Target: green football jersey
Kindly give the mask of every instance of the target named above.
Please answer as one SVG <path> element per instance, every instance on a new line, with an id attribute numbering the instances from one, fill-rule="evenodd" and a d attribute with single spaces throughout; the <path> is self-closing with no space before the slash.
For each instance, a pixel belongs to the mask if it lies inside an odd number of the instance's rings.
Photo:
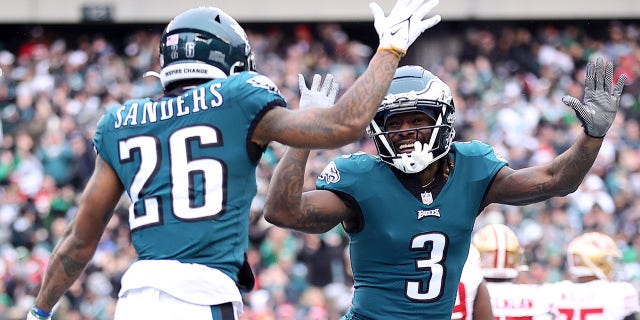
<path id="1" fill-rule="evenodd" d="M 348 155 L 337 158 L 327 166 L 316 182 L 317 189 L 331 190 L 351 196 L 360 207 L 364 219 L 361 231 L 349 233 L 351 262 L 355 289 L 352 306 L 344 319 L 436 319 L 449 320 L 454 306 L 460 277 L 468 252 L 475 220 L 480 208 L 483 197 L 493 177 L 506 163 L 495 155 L 492 147 L 477 141 L 465 143 L 455 142 L 449 152 L 455 165 L 441 192 L 433 199 L 430 194 L 423 193 L 420 201 L 396 178 L 389 166 L 377 157 L 362 153 Z"/>
<path id="2" fill-rule="evenodd" d="M 109 110 L 99 122 L 94 139 L 94 146 L 98 153 L 116 172 L 132 202 L 129 208 L 129 222 L 132 233 L 132 242 L 141 260 L 169 259 L 187 263 L 197 263 L 221 270 L 235 280 L 248 244 L 248 228 L 250 204 L 256 192 L 255 170 L 262 151 L 250 142 L 250 135 L 260 118 L 274 106 L 286 106 L 286 102 L 272 81 L 256 72 L 244 72 L 229 77 L 210 81 L 174 96 L 166 96 L 158 100 L 145 99 L 133 100 Z"/>

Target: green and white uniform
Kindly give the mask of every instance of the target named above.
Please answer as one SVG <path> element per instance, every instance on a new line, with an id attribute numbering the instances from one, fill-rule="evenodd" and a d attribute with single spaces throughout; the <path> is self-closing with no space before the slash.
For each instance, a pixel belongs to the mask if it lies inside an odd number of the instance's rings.
<path id="1" fill-rule="evenodd" d="M 250 136 L 259 119 L 274 106 L 286 106 L 286 102 L 274 84 L 266 77 L 254 72 L 242 72 L 225 78 L 212 80 L 188 90 L 156 100 L 147 99 L 133 100 L 109 110 L 99 123 L 94 139 L 94 145 L 98 153 L 116 172 L 132 201 L 129 211 L 132 242 L 139 256 L 139 261 L 124 276 L 122 295 L 127 289 L 148 286 L 155 287 L 190 302 L 190 288 L 179 288 L 181 280 L 193 282 L 203 294 L 198 303 L 212 304 L 207 295 L 226 295 L 216 291 L 217 279 L 197 279 L 198 272 L 191 269 L 181 270 L 180 264 L 196 266 L 199 271 L 204 266 L 221 272 L 217 277 L 228 277 L 235 284 L 248 244 L 248 229 L 250 204 L 256 193 L 255 169 L 263 150 L 250 142 Z M 238 289 L 234 287 L 226 291 L 239 298 Z"/>
<path id="2" fill-rule="evenodd" d="M 450 151 L 455 166 L 439 194 L 433 199 L 426 193 L 423 200 L 417 199 L 396 177 L 389 166 L 376 157 L 362 153 L 348 155 L 334 159 L 318 178 L 316 185 L 317 189 L 331 190 L 343 197 L 347 196 L 359 206 L 363 216 L 362 229 L 350 233 L 350 250 L 355 289 L 351 308 L 344 319 L 435 319 L 450 320 L 461 274 L 468 252 L 475 219 L 481 208 L 482 199 L 493 177 L 507 163 L 495 155 L 492 147 L 477 141 L 463 143 L 455 142 Z"/>

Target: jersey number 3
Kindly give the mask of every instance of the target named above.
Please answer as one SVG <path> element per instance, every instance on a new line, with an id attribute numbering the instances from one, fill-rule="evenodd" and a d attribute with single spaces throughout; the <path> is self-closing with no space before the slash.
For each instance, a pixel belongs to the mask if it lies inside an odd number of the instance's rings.
<path id="1" fill-rule="evenodd" d="M 406 281 L 405 288 L 405 292 L 408 298 L 415 301 L 426 302 L 433 301 L 440 298 L 443 293 L 445 270 L 443 266 L 444 253 L 447 247 L 447 239 L 445 235 L 441 233 L 426 233 L 415 235 L 411 241 L 411 251 L 426 251 L 428 254 L 428 259 L 416 259 L 415 262 L 416 269 L 419 271 L 430 271 L 430 276 L 425 291 L 423 281 Z"/>
<path id="2" fill-rule="evenodd" d="M 184 220 L 198 220 L 215 217 L 224 211 L 223 205 L 225 198 L 223 185 L 225 173 L 224 166 L 220 161 L 212 158 L 192 158 L 192 151 L 190 147 L 194 141 L 198 141 L 200 147 L 212 147 L 219 144 L 218 130 L 208 126 L 193 126 L 178 130 L 171 134 L 168 141 L 169 164 L 171 180 L 172 213 L 178 218 Z M 134 161 L 134 152 L 138 151 L 140 164 L 129 189 L 129 194 L 133 203 L 129 209 L 129 219 L 131 230 L 161 223 L 159 197 L 144 197 L 146 188 L 150 186 L 161 167 L 161 145 L 155 136 L 137 136 L 119 141 L 119 156 L 121 162 Z M 196 195 L 191 194 L 196 177 L 203 182 L 203 189 L 202 200 L 195 205 L 193 201 Z M 144 214 L 136 213 L 135 205 L 143 196 Z"/>

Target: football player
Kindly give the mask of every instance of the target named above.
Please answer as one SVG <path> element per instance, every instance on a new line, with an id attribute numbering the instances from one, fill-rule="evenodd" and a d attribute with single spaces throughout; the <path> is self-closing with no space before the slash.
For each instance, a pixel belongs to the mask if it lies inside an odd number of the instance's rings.
<path id="1" fill-rule="evenodd" d="M 374 115 L 389 85 L 401 57 L 420 34 L 440 21 L 440 16 L 426 17 L 438 0 L 399 0 L 387 17 L 376 3 L 371 4 L 380 44 L 366 71 L 331 109 L 287 110 L 287 103 L 271 80 L 256 72 L 252 50 L 242 26 L 220 9 L 212 7 L 199 7 L 179 13 L 166 27 L 161 37 L 159 78 L 164 89 L 164 97 L 157 100 L 146 98 L 131 100 L 108 111 L 99 122 L 93 141 L 98 154 L 94 172 L 80 200 L 77 214 L 54 250 L 39 293 L 27 319 L 48 319 L 55 304 L 82 272 L 94 254 L 100 238 L 124 191 L 130 196 L 129 221 L 132 242 L 139 257 L 124 274 L 115 315 L 115 319 L 236 319 L 242 308 L 241 289 L 250 289 L 254 278 L 244 256 L 247 247 L 250 204 L 256 193 L 255 171 L 262 153 L 272 140 L 297 147 L 330 148 L 341 146 L 358 139 Z M 333 81 L 327 77 L 322 88 L 317 81 L 312 84 L 313 92 L 322 92 L 333 101 L 338 91 Z"/>
<path id="2" fill-rule="evenodd" d="M 467 259 L 464 265 L 458 289 L 458 293 L 451 318 L 453 320 L 493 320 L 493 315 L 489 292 L 488 291 L 486 282 L 484 279 L 480 263 L 480 255 L 477 249 L 471 245 Z"/>
<path id="3" fill-rule="evenodd" d="M 276 225 L 314 233 L 323 233 L 340 224 L 350 236 L 350 250 L 355 289 L 352 306 L 345 319 L 450 319 L 464 263 L 467 257 L 476 216 L 490 203 L 524 205 L 574 192 L 593 164 L 605 136 L 615 117 L 625 80 L 624 75 L 613 85 L 613 63 L 598 59 L 588 62 L 584 102 L 567 95 L 562 101 L 574 109 L 584 128 L 570 148 L 548 163 L 521 169 L 510 168 L 505 160 L 496 155 L 492 147 L 480 141 L 453 142 L 455 111 L 451 89 L 435 75 L 419 66 L 404 66 L 397 69 L 389 90 L 368 130 L 378 150 L 378 156 L 362 153 L 349 154 L 333 159 L 318 177 L 315 190 L 302 193 L 309 150 L 289 148 L 275 169 L 267 195 L 264 213 L 267 220 Z"/>
<path id="4" fill-rule="evenodd" d="M 612 238 L 600 232 L 587 232 L 577 237 L 570 242 L 567 249 L 567 261 L 568 271 L 572 279 L 546 285 L 548 293 L 552 298 L 558 315 L 557 319 L 566 320 L 605 320 L 636 319 L 640 309 L 638 292 L 630 282 L 614 281 L 614 267 L 620 256 L 620 251 Z"/>
<path id="5" fill-rule="evenodd" d="M 473 247 L 477 248 L 480 253 L 480 263 L 483 275 L 486 280 L 494 315 L 496 320 L 532 320 L 553 319 L 553 314 L 549 297 L 545 295 L 540 285 L 515 283 L 515 279 L 524 267 L 522 263 L 522 251 L 516 234 L 507 226 L 503 224 L 489 224 L 478 230 L 472 238 Z"/>

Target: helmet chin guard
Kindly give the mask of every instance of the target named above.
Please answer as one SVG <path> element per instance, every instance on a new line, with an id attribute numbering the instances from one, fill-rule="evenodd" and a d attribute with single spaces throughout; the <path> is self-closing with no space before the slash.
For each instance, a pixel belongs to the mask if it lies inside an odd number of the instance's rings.
<path id="1" fill-rule="evenodd" d="M 398 158 L 393 159 L 392 165 L 396 168 L 404 172 L 409 174 L 418 173 L 424 170 L 432 163 L 436 160 L 433 156 L 432 152 L 428 152 L 426 155 L 431 160 L 425 161 L 420 161 L 416 159 L 413 155 L 406 155 L 398 159 Z"/>

